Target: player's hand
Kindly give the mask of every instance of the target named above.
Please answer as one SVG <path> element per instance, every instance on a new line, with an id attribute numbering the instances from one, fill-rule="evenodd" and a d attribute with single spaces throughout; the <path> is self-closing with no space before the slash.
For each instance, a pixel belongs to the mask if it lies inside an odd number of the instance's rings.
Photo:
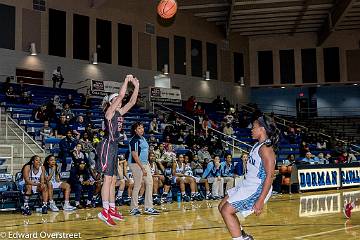
<path id="1" fill-rule="evenodd" d="M 256 215 L 257 216 L 259 216 L 262 212 L 263 207 L 264 205 L 264 201 L 260 199 L 254 204 L 253 208 L 254 212 Z"/>
<path id="2" fill-rule="evenodd" d="M 142 169 L 143 175 L 145 178 L 147 175 L 147 173 L 145 169 Z"/>
<path id="3" fill-rule="evenodd" d="M 132 81 L 133 85 L 136 87 L 140 86 L 139 85 L 139 80 L 137 78 L 133 78 Z"/>
<path id="4" fill-rule="evenodd" d="M 129 74 L 131 75 L 126 75 L 125 80 L 127 82 L 131 81 L 133 77 L 133 75 Z"/>

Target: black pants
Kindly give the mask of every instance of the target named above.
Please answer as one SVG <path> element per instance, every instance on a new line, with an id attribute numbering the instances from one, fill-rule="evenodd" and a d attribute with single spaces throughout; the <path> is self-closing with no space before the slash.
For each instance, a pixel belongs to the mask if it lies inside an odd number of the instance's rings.
<path id="1" fill-rule="evenodd" d="M 57 78 L 58 77 L 54 77 L 52 78 L 53 82 L 53 88 L 56 88 L 56 83 L 59 82 L 59 88 L 61 88 L 63 83 L 64 79 L 63 77 Z"/>
<path id="2" fill-rule="evenodd" d="M 82 193 L 87 191 L 88 195 L 88 200 L 90 200 L 91 201 L 93 197 L 95 189 L 95 185 L 89 185 L 73 184 L 72 187 L 72 189 L 75 193 L 75 201 L 80 201 L 82 194 Z"/>

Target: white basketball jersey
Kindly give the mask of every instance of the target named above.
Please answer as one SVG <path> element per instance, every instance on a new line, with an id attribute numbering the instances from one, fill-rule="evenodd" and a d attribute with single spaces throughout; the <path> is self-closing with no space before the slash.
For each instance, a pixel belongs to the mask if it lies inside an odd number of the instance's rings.
<path id="1" fill-rule="evenodd" d="M 247 172 L 245 176 L 246 178 L 245 182 L 246 181 L 247 183 L 260 184 L 265 180 L 266 174 L 262 161 L 262 160 L 259 154 L 259 150 L 262 145 L 265 143 L 261 143 L 257 142 L 252 148 L 250 152 L 249 157 L 247 164 Z"/>
<path id="2" fill-rule="evenodd" d="M 37 173 L 36 174 L 33 172 L 33 168 L 31 165 L 30 177 L 29 177 L 32 182 L 36 183 L 40 183 L 42 171 L 42 168 L 41 165 Z"/>

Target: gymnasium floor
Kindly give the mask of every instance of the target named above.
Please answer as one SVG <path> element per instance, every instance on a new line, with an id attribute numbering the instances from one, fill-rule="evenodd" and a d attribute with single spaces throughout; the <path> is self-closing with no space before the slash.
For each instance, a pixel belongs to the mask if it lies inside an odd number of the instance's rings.
<path id="1" fill-rule="evenodd" d="M 128 216 L 128 207 L 121 207 L 127 221 L 118 223 L 116 227 L 112 228 L 105 225 L 97 219 L 98 209 L 84 210 L 78 210 L 73 213 L 66 213 L 62 212 L 43 215 L 36 213 L 29 217 L 25 217 L 19 214 L 0 213 L 1 226 L 0 233 L 0 239 L 10 239 L 9 234 L 29 232 L 38 234 L 38 239 L 47 239 L 44 234 L 59 232 L 76 234 L 80 233 L 81 239 L 126 239 L 137 240 L 186 239 L 192 240 L 197 239 L 212 240 L 231 239 L 225 227 L 217 210 L 217 202 L 213 201 L 198 202 L 181 204 L 175 203 L 162 206 L 163 213 L 159 216 L 144 216 L 136 217 Z M 343 198 L 360 198 L 360 188 L 346 190 L 317 192 L 288 195 L 289 194 L 273 196 L 261 216 L 257 217 L 253 215 L 247 218 L 243 223 L 247 232 L 253 235 L 255 239 L 349 239 L 360 239 L 360 207 L 356 208 L 351 220 L 346 221 L 342 212 Z"/>

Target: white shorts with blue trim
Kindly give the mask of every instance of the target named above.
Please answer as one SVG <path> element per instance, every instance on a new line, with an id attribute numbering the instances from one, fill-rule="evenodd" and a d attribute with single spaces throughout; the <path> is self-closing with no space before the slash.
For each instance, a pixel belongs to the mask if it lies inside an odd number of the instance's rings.
<path id="1" fill-rule="evenodd" d="M 260 184 L 249 183 L 245 180 L 239 184 L 235 187 L 228 190 L 227 192 L 229 197 L 227 201 L 232 205 L 241 216 L 245 218 L 246 217 L 253 213 L 253 207 L 256 202 L 260 196 L 262 191 L 263 186 L 264 185 Z M 272 187 L 271 187 L 268 194 L 265 199 L 264 204 L 268 201 L 271 196 L 272 191 Z"/>

